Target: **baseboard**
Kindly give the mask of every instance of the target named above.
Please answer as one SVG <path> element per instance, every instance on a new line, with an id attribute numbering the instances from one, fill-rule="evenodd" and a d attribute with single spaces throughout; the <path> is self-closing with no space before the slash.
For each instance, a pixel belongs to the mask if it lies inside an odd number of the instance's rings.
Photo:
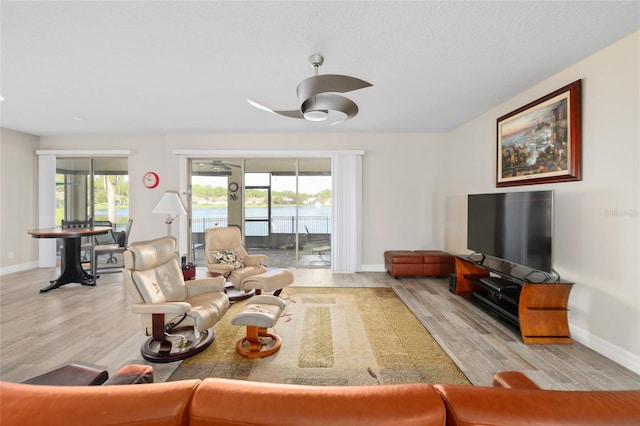
<path id="1" fill-rule="evenodd" d="M 360 272 L 386 272 L 386 270 L 383 264 L 378 264 L 366 265 L 362 264 L 361 267 Z"/>
<path id="2" fill-rule="evenodd" d="M 628 369 L 640 375 L 640 356 L 632 353 L 598 337 L 593 335 L 585 330 L 570 324 L 570 328 L 571 334 L 574 340 L 597 352 Z"/>
<path id="3" fill-rule="evenodd" d="M 2 275 L 19 272 L 23 272 L 24 271 L 38 268 L 38 261 L 32 261 L 34 262 L 22 263 L 24 264 L 13 265 L 5 267 L 0 268 L 0 276 Z"/>

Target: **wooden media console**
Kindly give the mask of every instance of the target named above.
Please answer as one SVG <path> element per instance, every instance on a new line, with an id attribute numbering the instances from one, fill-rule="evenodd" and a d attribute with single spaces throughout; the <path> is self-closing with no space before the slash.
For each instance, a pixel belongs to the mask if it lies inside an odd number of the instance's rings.
<path id="1" fill-rule="evenodd" d="M 473 260 L 467 256 L 455 256 L 456 274 L 455 294 L 463 296 L 489 311 L 520 331 L 524 344 L 571 344 L 572 340 L 568 324 L 567 311 L 568 298 L 573 284 L 566 282 L 548 282 L 548 276 L 538 282 L 533 282 L 527 277 L 510 270 L 506 273 L 503 267 L 504 262 L 494 259 L 481 262 Z M 508 265 L 507 269 L 518 269 L 513 265 Z M 527 274 L 534 276 L 537 272 Z"/>

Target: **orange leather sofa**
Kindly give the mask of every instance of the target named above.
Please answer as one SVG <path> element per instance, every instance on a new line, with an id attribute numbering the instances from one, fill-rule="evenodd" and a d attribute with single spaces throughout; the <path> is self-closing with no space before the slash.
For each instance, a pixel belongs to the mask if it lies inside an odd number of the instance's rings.
<path id="1" fill-rule="evenodd" d="M 640 425 L 640 390 L 626 391 L 558 391 L 542 390 L 521 373 L 506 372 L 497 374 L 492 387 L 482 387 L 444 384 L 432 385 L 426 383 L 397 385 L 328 387 L 261 383 L 214 378 L 139 385 L 89 386 L 59 386 L 0 383 L 0 424 L 5 425 L 26 425 L 39 424 L 52 426 L 143 425 L 248 426 L 393 425 L 411 426 L 416 425 L 583 425 Z"/>
<path id="2" fill-rule="evenodd" d="M 399 276 L 444 276 L 454 272 L 455 268 L 455 257 L 443 251 L 433 250 L 390 250 L 384 252 L 385 268 L 395 279 Z"/>

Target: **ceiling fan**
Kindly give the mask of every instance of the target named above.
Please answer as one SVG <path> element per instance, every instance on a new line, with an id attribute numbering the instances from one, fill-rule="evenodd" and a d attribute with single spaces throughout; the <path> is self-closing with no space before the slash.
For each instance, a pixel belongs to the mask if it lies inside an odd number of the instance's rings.
<path id="1" fill-rule="evenodd" d="M 215 172 L 225 171 L 229 171 L 233 168 L 240 168 L 240 166 L 235 164 L 229 163 L 223 163 L 222 160 L 210 160 L 212 161 L 200 162 L 198 165 L 209 168 Z"/>
<path id="2" fill-rule="evenodd" d="M 352 118 L 359 112 L 358 106 L 351 100 L 338 94 L 372 86 L 372 84 L 360 79 L 344 75 L 331 74 L 323 75 L 318 75 L 318 68 L 323 64 L 324 58 L 317 53 L 309 57 L 310 64 L 314 67 L 315 75 L 300 82 L 296 90 L 300 108 L 293 110 L 276 110 L 249 99 L 248 102 L 255 107 L 273 113 L 292 118 L 305 119 L 311 121 L 323 121 L 328 119 L 330 110 L 344 114 L 345 119 L 335 121 L 330 125 L 334 125 Z"/>

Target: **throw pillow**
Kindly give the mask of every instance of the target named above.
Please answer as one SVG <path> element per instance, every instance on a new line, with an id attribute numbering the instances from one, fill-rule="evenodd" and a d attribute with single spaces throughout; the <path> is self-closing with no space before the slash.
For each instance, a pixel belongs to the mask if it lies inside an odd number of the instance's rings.
<path id="1" fill-rule="evenodd" d="M 215 258 L 217 262 L 225 264 L 230 264 L 236 269 L 244 267 L 244 264 L 242 258 L 236 251 L 232 249 L 221 251 L 217 251 L 213 253 Z"/>

